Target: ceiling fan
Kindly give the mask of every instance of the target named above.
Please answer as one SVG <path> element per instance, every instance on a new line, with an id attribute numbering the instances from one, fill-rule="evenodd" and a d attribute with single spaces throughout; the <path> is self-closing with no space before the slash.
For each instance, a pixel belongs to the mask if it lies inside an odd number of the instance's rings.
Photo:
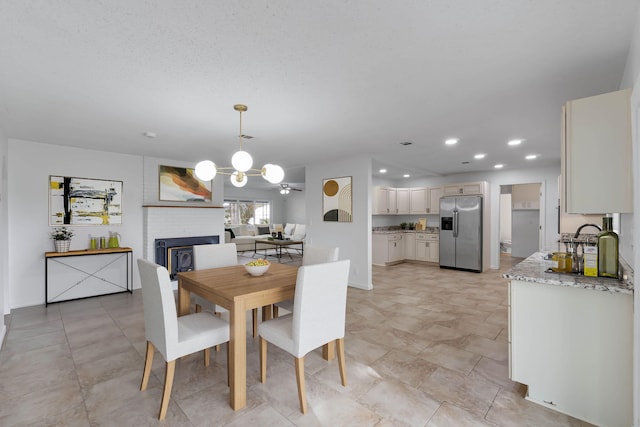
<path id="1" fill-rule="evenodd" d="M 303 191 L 300 189 L 294 188 L 289 185 L 290 184 L 283 183 L 281 184 L 280 185 L 281 188 L 279 193 L 285 195 L 290 193 L 290 191 Z"/>

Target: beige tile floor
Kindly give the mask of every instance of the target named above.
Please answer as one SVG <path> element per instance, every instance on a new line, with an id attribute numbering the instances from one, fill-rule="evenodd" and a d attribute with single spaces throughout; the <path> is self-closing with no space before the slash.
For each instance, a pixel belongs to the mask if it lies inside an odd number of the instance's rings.
<path id="1" fill-rule="evenodd" d="M 524 400 L 524 387 L 507 379 L 507 286 L 500 270 L 480 274 L 441 269 L 432 265 L 403 264 L 386 268 L 374 267 L 374 291 L 349 288 L 345 345 L 347 356 L 348 387 L 341 387 L 337 363 L 324 361 L 318 350 L 308 355 L 305 362 L 309 412 L 304 416 L 299 411 L 292 357 L 270 345 L 267 384 L 258 382 L 258 341 L 247 336 L 248 353 L 247 408 L 234 413 L 229 406 L 229 390 L 226 385 L 226 355 L 213 352 L 210 368 L 205 368 L 200 354 L 179 360 L 167 420 L 160 424 L 157 420 L 164 370 L 163 358 L 156 356 L 148 391 L 139 391 L 145 345 L 141 291 L 122 294 L 13 310 L 5 343 L 0 353 L 0 426 L 62 425 L 69 426 L 317 426 L 584 426 L 588 424 Z"/>

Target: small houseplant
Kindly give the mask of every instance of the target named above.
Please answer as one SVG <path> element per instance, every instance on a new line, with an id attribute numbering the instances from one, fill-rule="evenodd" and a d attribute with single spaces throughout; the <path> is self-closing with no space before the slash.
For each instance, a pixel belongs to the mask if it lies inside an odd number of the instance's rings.
<path id="1" fill-rule="evenodd" d="M 407 223 L 405 222 L 404 222 L 400 223 L 401 230 L 402 228 L 403 230 L 406 229 Z"/>
<path id="2" fill-rule="evenodd" d="M 414 230 L 414 225 L 416 225 L 412 222 L 409 222 L 408 224 L 409 230 Z"/>
<path id="3" fill-rule="evenodd" d="M 51 238 L 54 242 L 56 252 L 68 252 L 69 250 L 71 238 L 72 238 L 74 234 L 72 230 L 70 230 L 65 227 L 56 227 L 51 233 Z"/>

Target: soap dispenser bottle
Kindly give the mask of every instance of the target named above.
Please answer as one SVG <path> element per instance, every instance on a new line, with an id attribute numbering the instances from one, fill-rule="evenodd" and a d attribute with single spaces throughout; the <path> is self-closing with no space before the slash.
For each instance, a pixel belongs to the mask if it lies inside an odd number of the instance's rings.
<path id="1" fill-rule="evenodd" d="M 613 231 L 612 222 L 613 218 L 609 217 L 603 217 L 603 229 L 597 236 L 598 260 L 598 276 L 605 277 L 618 278 L 619 262 L 619 256 L 618 252 L 619 248 L 619 239 L 617 234 Z"/>

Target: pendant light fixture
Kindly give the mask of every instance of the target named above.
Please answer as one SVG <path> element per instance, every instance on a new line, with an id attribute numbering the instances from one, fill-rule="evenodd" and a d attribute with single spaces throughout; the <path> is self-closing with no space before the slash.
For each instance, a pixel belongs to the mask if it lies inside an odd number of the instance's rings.
<path id="1" fill-rule="evenodd" d="M 260 169 L 252 168 L 253 164 L 253 160 L 250 154 L 243 150 L 242 144 L 244 136 L 242 132 L 242 113 L 247 111 L 247 105 L 237 104 L 233 108 L 240 113 L 239 138 L 239 145 L 240 149 L 231 158 L 232 167 L 217 167 L 214 162 L 207 160 L 202 161 L 197 164 L 195 168 L 195 173 L 198 178 L 204 181 L 209 181 L 215 178 L 216 174 L 226 175 L 230 176 L 230 182 L 237 187 L 242 187 L 247 184 L 247 176 L 261 176 L 266 180 L 274 184 L 280 183 L 284 178 L 284 171 L 282 167 L 272 164 L 266 164 Z"/>

